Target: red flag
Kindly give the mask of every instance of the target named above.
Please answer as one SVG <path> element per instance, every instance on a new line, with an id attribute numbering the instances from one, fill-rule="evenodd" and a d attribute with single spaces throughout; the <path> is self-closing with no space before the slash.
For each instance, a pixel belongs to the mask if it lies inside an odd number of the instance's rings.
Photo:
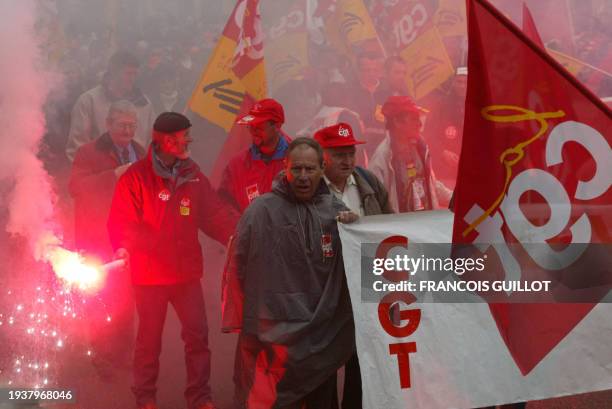
<path id="1" fill-rule="evenodd" d="M 250 137 L 245 127 L 234 125 L 236 118 L 250 109 L 256 100 L 264 98 L 267 94 L 263 50 L 263 35 L 259 10 L 259 0 L 239 0 L 229 18 L 217 45 L 192 94 L 188 107 L 208 123 L 213 125 L 203 129 L 210 140 L 216 135 L 227 132 L 227 137 L 215 162 L 211 177 L 214 184 L 218 181 L 225 166 L 231 157 L 249 145 Z M 205 148 L 209 151 L 213 149 L 214 143 L 210 142 Z M 215 127 L 222 127 L 223 132 Z"/>
<path id="2" fill-rule="evenodd" d="M 591 93 L 541 48 L 535 44 L 518 28 L 485 0 L 468 0 L 469 73 L 465 115 L 464 136 L 455 195 L 454 243 L 478 243 L 478 248 L 489 255 L 488 273 L 496 276 L 489 279 L 520 279 L 525 272 L 545 277 L 564 274 L 572 278 L 588 273 L 583 266 L 597 246 L 592 244 L 606 242 L 607 232 L 612 222 L 612 192 L 610 188 L 612 181 L 612 117 L 610 109 Z M 525 375 L 540 363 L 592 309 L 595 304 L 531 304 L 508 303 L 491 305 L 491 312 L 497 323 L 500 333 L 519 369 Z M 590 298 L 596 302 L 610 290 L 607 285 Z M 508 295 L 508 302 L 522 299 L 518 293 Z"/>
<path id="3" fill-rule="evenodd" d="M 546 43 L 553 42 L 555 49 L 571 55 L 574 55 L 574 32 L 572 14 L 570 9 L 569 0 L 524 0 L 520 2 L 516 0 L 490 0 L 504 15 L 509 17 L 515 24 L 520 24 L 521 18 L 521 3 L 526 4 L 529 8 L 534 20 L 538 22 L 538 26 L 541 37 Z"/>
<path id="4" fill-rule="evenodd" d="M 532 41 L 543 49 L 545 49 L 544 44 L 540 36 L 532 16 L 527 5 L 523 2 L 523 31 Z"/>

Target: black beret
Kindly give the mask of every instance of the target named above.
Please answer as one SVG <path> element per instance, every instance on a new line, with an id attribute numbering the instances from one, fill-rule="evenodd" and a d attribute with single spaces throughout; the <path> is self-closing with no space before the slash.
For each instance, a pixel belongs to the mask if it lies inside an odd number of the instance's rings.
<path id="1" fill-rule="evenodd" d="M 155 131 L 165 133 L 172 133 L 180 131 L 191 127 L 192 125 L 188 118 L 180 113 L 174 112 L 164 112 L 159 115 L 155 121 L 153 128 Z"/>

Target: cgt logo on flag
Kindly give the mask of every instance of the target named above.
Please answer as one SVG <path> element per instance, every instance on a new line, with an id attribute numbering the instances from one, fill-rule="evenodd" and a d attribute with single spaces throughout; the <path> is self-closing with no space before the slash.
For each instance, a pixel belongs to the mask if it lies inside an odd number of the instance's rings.
<path id="1" fill-rule="evenodd" d="M 610 145 L 610 111 L 537 45 L 529 41 L 521 31 L 484 0 L 470 0 L 468 70 L 469 74 L 463 144 L 455 194 L 454 243 L 474 243 L 481 252 L 490 252 L 490 264 L 499 264 L 489 273 L 505 280 L 520 280 L 525 274 L 557 277 L 588 285 L 586 261 L 598 258 L 601 248 L 591 243 L 605 243 L 611 214 L 612 152 Z M 572 331 L 610 289 L 608 284 L 599 287 L 591 286 L 593 303 L 573 304 L 523 304 L 511 301 L 520 300 L 520 294 L 508 294 L 508 303 L 489 305 L 502 337 L 521 373 L 527 375 Z M 567 281 L 560 281 L 560 290 L 568 290 Z M 478 161 L 471 160 L 478 151 Z"/>
<path id="2" fill-rule="evenodd" d="M 582 122 L 569 120 L 552 125 L 552 121 L 564 118 L 566 114 L 561 110 L 549 112 L 538 112 L 517 106 L 493 105 L 482 108 L 482 116 L 488 121 L 506 124 L 535 123 L 536 133 L 521 134 L 521 141 L 503 150 L 495 162 L 503 166 L 504 182 L 492 201 L 476 200 L 463 215 L 464 229 L 460 232 L 462 239 L 469 238 L 482 252 L 493 251 L 497 254 L 506 281 L 525 279 L 523 272 L 524 268 L 549 272 L 549 274 L 585 274 L 581 269 L 590 243 L 599 242 L 596 232 L 602 229 L 594 224 L 600 221 L 592 209 L 598 208 L 612 181 L 612 151 L 604 136 L 596 129 Z M 500 325 L 500 330 L 521 372 L 526 375 L 573 329 L 595 304 L 532 305 L 512 304 L 491 305 L 493 316 L 503 324 L 505 315 L 525 314 L 533 319 L 548 316 L 551 308 L 563 315 L 563 321 L 552 320 L 538 324 L 544 329 L 531 337 L 529 342 L 517 342 L 519 324 L 513 323 L 514 331 Z M 577 181 L 575 187 L 568 183 L 565 176 L 577 171 L 568 167 L 577 164 L 566 155 L 570 146 L 585 151 L 593 161 L 589 166 L 591 178 Z M 530 166 L 533 145 L 543 146 L 544 167 Z M 531 261 L 525 265 L 526 259 L 510 248 L 509 243 L 520 243 Z M 534 326 L 527 323 L 520 336 L 525 337 Z M 608 291 L 603 289 L 601 297 Z"/>
<path id="3" fill-rule="evenodd" d="M 259 10 L 259 2 L 255 1 L 242 0 L 237 6 L 234 15 L 234 23 L 239 29 L 238 42 L 233 54 L 232 65 L 233 69 L 239 72 L 238 76 L 240 77 L 248 72 L 263 59 L 263 31 L 261 27 L 261 20 Z"/>
<path id="4" fill-rule="evenodd" d="M 499 159 L 505 171 L 505 182 L 497 198 L 484 210 L 477 204 L 473 205 L 463 219 L 470 225 L 461 233 L 464 237 L 476 230 L 475 243 L 483 243 L 479 250 L 486 251 L 491 243 L 498 243 L 495 248 L 501 259 L 506 276 L 520 274 L 520 267 L 506 246 L 502 226 L 506 225 L 517 240 L 524 244 L 537 242 L 543 245 L 537 247 L 525 245 L 525 249 L 539 266 L 547 270 L 561 270 L 574 263 L 586 249 L 585 245 L 568 246 L 563 250 L 554 249 L 547 241 L 554 238 L 567 228 L 572 232 L 570 244 L 582 244 L 591 242 L 592 226 L 587 213 L 583 211 L 574 222 L 570 222 L 572 202 L 567 188 L 555 175 L 544 169 L 528 168 L 515 175 L 514 169 L 523 161 L 527 161 L 526 153 L 530 145 L 545 137 L 550 126 L 549 120 L 566 116 L 563 111 L 539 113 L 516 106 L 493 105 L 484 108 L 481 115 L 490 121 L 504 123 L 515 123 L 534 120 L 539 124 L 537 133 L 527 137 L 519 143 L 503 151 Z M 575 121 L 566 121 L 554 127 L 546 139 L 545 152 L 546 167 L 551 167 L 563 163 L 562 153 L 565 145 L 574 142 L 587 151 L 596 163 L 593 179 L 586 181 L 579 181 L 573 196 L 574 201 L 588 202 L 603 195 L 610 186 L 612 171 L 612 152 L 603 135 L 588 125 Z M 537 192 L 551 210 L 546 224 L 534 224 L 520 207 L 520 199 L 526 192 Z M 508 114 L 494 114 L 500 111 L 511 112 Z"/>

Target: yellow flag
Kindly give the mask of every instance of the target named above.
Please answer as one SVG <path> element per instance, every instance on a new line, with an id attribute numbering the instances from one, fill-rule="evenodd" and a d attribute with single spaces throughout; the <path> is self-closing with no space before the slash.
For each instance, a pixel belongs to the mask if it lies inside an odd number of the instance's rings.
<path id="1" fill-rule="evenodd" d="M 300 78 L 308 65 L 308 32 L 295 32 L 285 34 L 266 46 L 266 58 L 270 73 L 270 86 L 272 94 L 289 80 Z"/>
<path id="2" fill-rule="evenodd" d="M 438 87 L 450 78 L 454 73 L 454 69 L 443 42 L 436 28 L 432 27 L 421 35 L 400 53 L 401 58 L 408 62 L 407 83 L 409 91 L 414 100 L 419 100 Z"/>
<path id="3" fill-rule="evenodd" d="M 260 22 L 258 0 L 239 0 L 227 23 L 218 43 L 192 94 L 188 107 L 204 118 L 228 131 L 231 129 L 237 116 L 244 104 L 250 104 L 257 100 L 265 98 L 267 90 L 263 54 L 263 44 L 261 31 L 257 26 Z"/>
<path id="4" fill-rule="evenodd" d="M 268 68 L 268 76 L 270 84 L 270 89 L 272 94 L 290 80 L 302 78 L 309 64 L 308 52 L 309 36 L 307 26 L 307 17 L 308 13 L 307 0 L 295 0 L 291 2 L 286 2 L 286 7 L 279 7 L 274 11 L 278 13 L 267 28 L 266 41 L 266 64 Z"/>
<path id="5" fill-rule="evenodd" d="M 585 67 L 585 64 L 581 61 L 577 59 L 565 54 L 555 50 L 547 49 L 548 53 L 552 56 L 561 64 L 572 74 L 575 76 Z"/>
<path id="6" fill-rule="evenodd" d="M 190 109 L 215 124 L 222 127 L 227 131 L 231 128 L 245 98 L 245 87 L 230 68 L 236 42 L 222 35 L 216 48 L 193 93 L 189 105 Z"/>
<path id="7" fill-rule="evenodd" d="M 337 0 L 334 13 L 326 19 L 325 26 L 329 42 L 338 50 L 348 55 L 354 55 L 354 51 L 363 47 L 364 44 L 373 44 L 382 51 L 382 47 L 378 38 L 377 32 L 366 7 L 362 0 Z"/>
<path id="8" fill-rule="evenodd" d="M 440 0 L 438 9 L 434 17 L 434 24 L 438 29 L 438 31 L 442 37 L 462 36 L 467 34 L 466 4 L 465 0 Z"/>

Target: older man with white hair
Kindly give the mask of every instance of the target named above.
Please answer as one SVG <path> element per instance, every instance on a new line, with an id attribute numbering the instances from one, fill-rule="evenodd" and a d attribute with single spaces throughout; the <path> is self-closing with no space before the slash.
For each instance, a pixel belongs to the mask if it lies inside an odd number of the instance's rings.
<path id="1" fill-rule="evenodd" d="M 128 100 L 119 100 L 111 104 L 105 121 L 106 131 L 96 139 L 82 146 L 77 150 L 73 164 L 69 185 L 70 193 L 74 200 L 75 246 L 87 256 L 100 260 L 110 260 L 113 254 L 106 227 L 116 182 L 132 163 L 144 157 L 145 149 L 133 139 L 137 128 L 137 108 Z M 125 340 L 133 326 L 134 309 L 127 275 L 113 274 L 108 277 L 105 288 L 101 291 L 100 296 L 107 308 L 93 307 L 91 313 L 90 337 L 95 351 L 94 362 L 99 375 L 104 378 L 114 377 L 116 369 L 128 366 L 131 344 Z M 108 323 L 107 314 L 112 319 Z"/>

